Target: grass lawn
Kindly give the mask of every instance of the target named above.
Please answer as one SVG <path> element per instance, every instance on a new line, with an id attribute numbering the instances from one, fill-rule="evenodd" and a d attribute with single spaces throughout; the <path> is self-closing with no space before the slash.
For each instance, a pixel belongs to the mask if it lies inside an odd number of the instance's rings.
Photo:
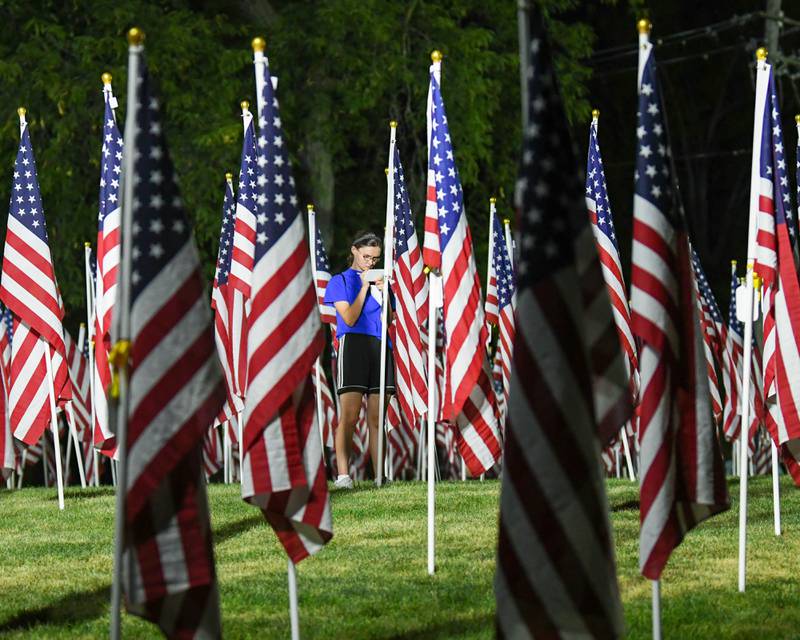
<path id="1" fill-rule="evenodd" d="M 437 487 L 438 571 L 434 579 L 426 575 L 425 536 L 425 486 L 405 482 L 377 490 L 365 485 L 355 491 L 333 493 L 334 539 L 318 556 L 304 561 L 298 568 L 302 638 L 487 638 L 493 636 L 493 580 L 499 483 L 489 482 L 445 483 Z M 0 638 L 96 638 L 108 636 L 113 495 L 110 489 L 68 490 L 66 511 L 59 514 L 54 491 L 34 488 L 0 493 Z M 800 495 L 784 477 L 783 511 L 784 537 L 776 538 L 772 533 L 771 486 L 768 477 L 751 480 L 748 593 L 737 593 L 737 508 L 710 520 L 691 533 L 673 556 L 662 579 L 664 632 L 666 638 L 755 638 L 762 640 L 800 637 L 800 580 L 793 561 L 800 556 Z M 236 486 L 210 485 L 210 495 L 225 636 L 229 638 L 289 638 L 285 556 L 258 511 L 242 502 Z M 630 482 L 611 480 L 608 484 L 620 580 L 629 638 L 647 638 L 650 632 L 650 585 L 638 573 L 638 490 Z M 160 637 L 152 625 L 126 615 L 122 621 L 125 638 Z M 738 483 L 730 484 L 731 497 L 738 497 Z"/>

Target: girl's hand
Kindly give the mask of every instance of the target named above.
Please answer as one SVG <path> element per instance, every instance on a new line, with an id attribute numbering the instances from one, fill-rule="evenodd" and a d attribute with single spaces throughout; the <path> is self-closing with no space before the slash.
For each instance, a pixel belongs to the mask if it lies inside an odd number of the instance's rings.
<path id="1" fill-rule="evenodd" d="M 360 271 L 360 276 L 362 288 L 363 289 L 369 286 L 370 283 L 366 280 L 367 271 Z"/>
<path id="2" fill-rule="evenodd" d="M 383 285 L 384 281 L 383 278 L 380 278 L 373 283 L 371 284 L 375 284 L 381 291 L 383 289 Z"/>

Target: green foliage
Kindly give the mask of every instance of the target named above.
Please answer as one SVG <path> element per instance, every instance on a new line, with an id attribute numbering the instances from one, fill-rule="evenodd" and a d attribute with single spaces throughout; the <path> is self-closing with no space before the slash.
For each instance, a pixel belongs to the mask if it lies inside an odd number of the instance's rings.
<path id="1" fill-rule="evenodd" d="M 374 0 L 276 0 L 272 3 L 172 0 L 133 0 L 122 3 L 106 0 L 8 0 L 3 3 L 3 31 L 0 37 L 0 160 L 0 203 L 9 201 L 10 172 L 18 140 L 17 106 L 26 105 L 56 270 L 73 328 L 84 315 L 83 245 L 95 239 L 102 117 L 102 71 L 113 73 L 120 122 L 124 122 L 127 60 L 126 30 L 135 24 L 145 31 L 148 64 L 159 85 L 165 110 L 166 132 L 209 280 L 213 274 L 225 171 L 238 172 L 241 139 L 240 100 L 255 102 L 250 39 L 264 34 L 272 73 L 278 76 L 282 116 L 302 202 L 314 201 L 335 268 L 343 267 L 351 235 L 360 227 L 383 228 L 389 120 L 399 120 L 398 140 L 418 225 L 423 215 L 427 147 L 425 113 L 431 50 L 444 52 L 442 85 L 480 271 L 485 263 L 489 196 L 497 196 L 500 216 L 510 217 L 520 138 L 518 34 L 515 4 L 502 0 L 455 0 L 445 3 Z M 580 122 L 587 110 L 585 83 L 589 72 L 579 61 L 590 52 L 594 36 L 590 25 L 559 20 L 575 1 L 549 0 L 550 25 L 560 53 L 557 62 L 570 116 Z"/>

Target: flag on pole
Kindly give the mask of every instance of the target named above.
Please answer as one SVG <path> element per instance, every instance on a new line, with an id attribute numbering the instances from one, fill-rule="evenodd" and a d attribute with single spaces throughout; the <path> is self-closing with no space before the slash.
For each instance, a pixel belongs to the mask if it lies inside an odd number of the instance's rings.
<path id="1" fill-rule="evenodd" d="M 445 359 L 447 380 L 446 417 L 457 422 L 459 429 L 459 449 L 473 477 L 492 467 L 502 455 L 493 390 L 484 347 L 487 334 L 482 305 L 481 287 L 473 253 L 472 241 L 463 201 L 463 192 L 455 160 L 444 103 L 439 82 L 436 59 L 431 69 L 428 120 L 430 128 L 428 174 L 435 180 L 435 233 L 439 240 L 440 260 L 444 291 Z M 426 208 L 426 225 L 430 218 Z M 426 248 L 429 233 L 426 227 Z"/>
<path id="2" fill-rule="evenodd" d="M 322 322 L 330 325 L 335 332 L 336 324 L 336 312 L 334 307 L 324 302 L 327 285 L 331 278 L 330 266 L 321 231 L 317 223 L 316 213 L 312 205 L 308 205 L 310 249 L 318 303 Z"/>
<path id="3" fill-rule="evenodd" d="M 412 219 L 410 204 L 398 147 L 394 146 L 394 178 L 391 182 L 394 190 L 394 260 L 391 287 L 396 302 L 393 320 L 393 333 L 392 338 L 396 371 L 397 397 L 402 414 L 413 424 L 427 411 L 427 385 L 425 377 L 425 363 L 419 312 L 426 297 L 426 280 L 423 270 L 422 260 Z"/>
<path id="4" fill-rule="evenodd" d="M 743 323 L 738 320 L 736 314 L 736 292 L 739 285 L 739 280 L 736 273 L 736 261 L 731 262 L 731 282 L 728 325 L 725 343 L 725 359 L 723 363 L 722 378 L 725 395 L 722 427 L 724 436 L 729 442 L 738 438 L 741 421 L 740 381 L 742 372 L 743 344 L 743 339 L 744 330 Z M 756 393 L 760 393 L 760 389 L 756 389 Z"/>
<path id="5" fill-rule="evenodd" d="M 646 577 L 657 581 L 673 549 L 681 542 L 685 533 L 703 520 L 729 508 L 727 489 L 709 400 L 699 314 L 696 302 L 698 291 L 692 271 L 688 235 L 675 198 L 661 98 L 648 22 L 641 20 L 638 83 L 638 115 L 634 205 L 632 277 L 632 331 L 642 344 L 639 353 L 640 375 L 640 410 L 639 421 L 641 501 L 640 569 Z"/>
<path id="6" fill-rule="evenodd" d="M 117 282 L 120 257 L 121 183 L 123 140 L 118 128 L 115 117 L 116 100 L 112 92 L 110 75 L 104 73 L 104 107 L 103 138 L 99 198 L 94 307 L 94 411 L 95 415 L 94 432 L 94 444 L 104 455 L 113 456 L 116 448 L 114 434 L 110 431 L 107 394 L 111 381 L 111 372 L 108 358 L 111 347 L 111 334 L 112 317 L 117 296 Z"/>
<path id="7" fill-rule="evenodd" d="M 519 17 L 531 21 L 531 39 L 520 54 L 528 59 L 528 124 L 524 134 L 519 196 L 521 249 L 517 269 L 517 326 L 506 431 L 495 591 L 498 635 L 510 638 L 555 637 L 620 637 L 624 629 L 601 466 L 590 364 L 590 347 L 577 253 L 581 235 L 588 238 L 588 255 L 598 261 L 582 196 L 583 188 L 552 66 L 551 55 L 538 9 L 530 9 Z M 622 358 L 613 326 L 611 336 Z M 611 321 L 610 305 L 606 311 Z"/>
<path id="8" fill-rule="evenodd" d="M 335 401 L 323 367 L 321 367 L 319 361 L 314 362 L 315 371 L 312 375 L 312 381 L 316 386 L 316 369 L 319 369 L 320 392 L 322 400 L 322 412 L 323 420 L 322 439 L 324 446 L 330 449 L 334 449 L 334 437 L 338 424 L 338 420 Z"/>
<path id="9" fill-rule="evenodd" d="M 71 387 L 65 364 L 66 355 L 62 323 L 64 312 L 53 268 L 33 151 L 28 127 L 21 109 L 22 127 L 21 138 L 15 163 L 0 285 L 0 299 L 13 314 L 15 323 L 10 372 L 8 410 L 15 437 L 30 445 L 37 443 L 51 419 L 49 397 L 50 389 L 45 358 L 51 358 L 54 380 L 55 402 L 62 403 L 71 397 Z"/>
<path id="10" fill-rule="evenodd" d="M 499 321 L 498 297 L 497 290 L 497 275 L 495 269 L 495 255 L 496 249 L 495 244 L 496 234 L 495 230 L 496 210 L 496 202 L 495 198 L 490 198 L 490 206 L 488 244 L 488 262 L 487 285 L 484 306 L 485 319 L 487 324 L 487 334 L 491 331 L 490 325 L 497 325 Z M 488 335 L 489 343 L 492 335 Z M 487 351 L 489 348 L 489 344 L 487 341 Z"/>
<path id="11" fill-rule="evenodd" d="M 723 320 L 722 315 L 709 285 L 696 251 L 691 247 L 691 255 L 694 278 L 697 284 L 698 295 L 697 301 L 703 340 L 703 346 L 710 399 L 712 404 L 712 410 L 715 420 L 719 425 L 723 415 L 723 406 L 717 369 L 723 370 L 723 347 L 727 330 Z"/>
<path id="12" fill-rule="evenodd" d="M 277 98 L 275 94 L 262 39 L 253 41 L 257 93 L 259 97 L 258 167 L 264 205 L 258 216 L 248 324 L 249 383 L 245 397 L 243 443 L 242 498 L 260 508 L 294 564 L 319 550 L 332 536 L 326 474 L 316 420 L 315 397 L 311 380 L 312 368 L 323 347 L 323 337 L 303 222 L 298 210 L 294 181 L 283 136 Z"/>
<path id="13" fill-rule="evenodd" d="M 64 335 L 67 352 L 67 363 L 72 386 L 72 414 L 75 419 L 75 428 L 78 434 L 82 436 L 91 432 L 91 403 L 89 379 L 90 375 L 86 339 L 82 345 L 74 341 L 66 329 Z M 70 420 L 70 415 L 68 411 L 66 419 Z M 86 327 L 81 327 L 83 332 Z"/>
<path id="14" fill-rule="evenodd" d="M 440 193 L 437 183 L 437 166 L 431 162 L 432 150 L 439 145 L 437 137 L 436 139 L 433 115 L 436 106 L 434 102 L 434 84 L 439 85 L 441 81 L 441 64 L 442 56 L 439 51 L 434 51 L 431 56 L 432 63 L 429 69 L 430 79 L 427 101 L 427 138 L 429 154 L 426 181 L 426 203 L 424 223 L 423 250 L 424 263 L 432 270 L 441 269 L 441 249 L 439 233 L 439 201 Z"/>
<path id="15" fill-rule="evenodd" d="M 598 139 L 598 122 L 599 112 L 595 109 L 590 127 L 585 198 L 600 259 L 603 277 L 611 303 L 614 322 L 622 349 L 625 354 L 625 364 L 634 398 L 638 389 L 638 360 L 636 344 L 630 326 L 630 313 L 627 289 L 624 280 L 616 235 Z"/>
<path id="16" fill-rule="evenodd" d="M 759 75 L 766 74 L 766 82 L 757 83 L 756 108 L 756 123 L 760 129 L 760 145 L 753 151 L 759 162 L 758 190 L 753 196 L 758 201 L 750 204 L 757 214 L 756 257 L 754 269 L 763 280 L 764 376 L 765 397 L 769 407 L 767 425 L 777 445 L 800 437 L 800 394 L 796 382 L 800 377 L 800 337 L 796 334 L 800 327 L 800 285 L 796 268 L 791 208 L 781 127 L 780 111 L 776 95 L 772 66 L 760 60 Z"/>
<path id="17" fill-rule="evenodd" d="M 123 581 L 129 611 L 156 623 L 167 637 L 219 637 L 221 633 L 216 575 L 202 461 L 202 442 L 224 399 L 224 383 L 215 352 L 212 318 L 208 307 L 198 255 L 162 129 L 161 109 L 142 52 L 139 57 L 138 73 L 131 83 L 127 104 L 125 163 L 133 169 L 124 179 L 132 182 L 131 226 L 130 283 L 130 368 L 126 454 L 125 543 Z"/>
<path id="18" fill-rule="evenodd" d="M 500 364 L 502 392 L 498 394 L 500 417 L 500 424 L 504 425 L 508 406 L 515 334 L 516 281 L 511 261 L 510 247 L 507 247 L 505 229 L 496 214 L 493 218 L 493 266 L 492 271 L 495 276 L 498 305 L 498 323 L 499 329 L 496 361 Z"/>
<path id="19" fill-rule="evenodd" d="M 208 428 L 204 437 L 202 454 L 203 458 L 203 468 L 207 480 L 224 467 L 224 454 L 222 441 L 219 429 L 216 425 Z M 227 424 L 222 426 L 227 429 Z"/>
<path id="20" fill-rule="evenodd" d="M 222 368 L 226 384 L 226 403 L 214 422 L 225 423 L 235 420 L 242 403 L 241 398 L 237 392 L 236 381 L 234 374 L 236 367 L 232 345 L 232 315 L 234 311 L 232 298 L 234 290 L 229 280 L 232 260 L 236 204 L 233 192 L 232 174 L 226 174 L 226 180 L 218 254 L 211 296 L 211 305 L 214 311 L 214 332 L 217 355 Z"/>

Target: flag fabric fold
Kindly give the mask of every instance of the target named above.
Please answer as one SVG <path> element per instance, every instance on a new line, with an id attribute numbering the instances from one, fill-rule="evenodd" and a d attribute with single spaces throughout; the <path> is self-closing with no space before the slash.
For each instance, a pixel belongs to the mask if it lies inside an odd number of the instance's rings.
<path id="1" fill-rule="evenodd" d="M 594 243 L 582 196 L 583 188 L 571 143 L 539 10 L 532 9 L 531 39 L 526 45 L 529 119 L 524 134 L 519 199 L 521 249 L 517 269 L 517 323 L 506 432 L 495 587 L 498 637 L 513 638 L 599 637 L 610 638 L 622 636 L 623 622 L 600 458 L 590 358 L 590 339 L 578 253 L 584 236 Z M 587 253 L 597 264 L 597 251 L 589 244 Z M 622 358 L 615 331 L 610 335 Z M 602 278 L 597 283 L 606 297 Z M 610 305 L 605 312 L 612 323 Z M 623 375 L 624 391 L 629 394 Z"/>
<path id="2" fill-rule="evenodd" d="M 640 450 L 640 570 L 648 579 L 658 579 L 668 559 L 688 531 L 703 520 L 730 507 L 709 396 L 706 365 L 697 299 L 699 292 L 692 270 L 689 240 L 684 221 L 675 201 L 661 96 L 657 79 L 653 47 L 646 34 L 640 34 L 638 105 L 631 291 L 632 331 L 639 340 L 640 390 L 639 432 Z"/>
<path id="3" fill-rule="evenodd" d="M 215 352 L 212 317 L 207 302 L 198 254 L 176 182 L 174 167 L 162 131 L 161 108 L 146 67 L 143 53 L 139 53 L 138 70 L 127 103 L 125 163 L 133 169 L 124 179 L 133 181 L 131 209 L 131 241 L 130 272 L 121 275 L 130 279 L 130 366 L 126 452 L 127 470 L 123 580 L 128 610 L 157 624 L 168 637 L 220 637 L 219 601 L 202 459 L 203 440 L 225 397 L 224 383 Z"/>
<path id="4" fill-rule="evenodd" d="M 264 203 L 258 212 L 248 319 L 248 385 L 245 397 L 243 440 L 242 499 L 261 509 L 292 561 L 296 563 L 318 550 L 333 536 L 325 468 L 316 419 L 315 396 L 311 379 L 313 366 L 323 348 L 323 335 L 303 222 L 298 210 L 297 198 L 282 129 L 278 103 L 266 57 L 256 49 L 255 62 L 256 86 L 259 95 L 257 156 L 259 199 Z"/>

